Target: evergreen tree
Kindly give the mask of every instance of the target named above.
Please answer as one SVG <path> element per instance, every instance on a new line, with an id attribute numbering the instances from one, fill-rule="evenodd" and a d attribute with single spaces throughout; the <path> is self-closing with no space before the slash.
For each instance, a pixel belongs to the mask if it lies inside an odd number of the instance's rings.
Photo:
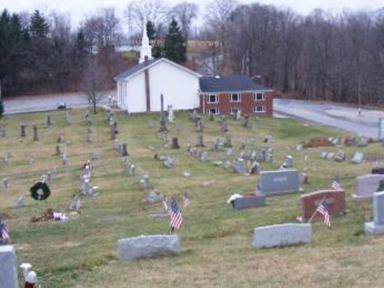
<path id="1" fill-rule="evenodd" d="M 2 100 L 0 100 L 0 118 L 2 118 L 4 111 L 4 106 Z"/>
<path id="2" fill-rule="evenodd" d="M 40 14 L 39 10 L 35 10 L 35 11 L 31 18 L 30 30 L 31 34 L 32 37 L 43 38 L 47 37 L 49 30 L 49 26 L 44 17 Z"/>
<path id="3" fill-rule="evenodd" d="M 148 39 L 151 41 L 152 41 L 158 38 L 157 32 L 155 28 L 154 23 L 150 21 L 147 21 L 146 26 Z"/>
<path id="4" fill-rule="evenodd" d="M 16 79 L 19 77 L 20 71 L 24 63 L 24 59 L 22 53 L 25 48 L 24 41 L 24 35 L 25 33 L 21 27 L 20 20 L 17 14 L 10 15 L 5 9 L 0 17 L 0 94 L 6 94 L 17 89 Z"/>
<path id="5" fill-rule="evenodd" d="M 177 63 L 184 63 L 186 60 L 186 47 L 185 40 L 180 29 L 176 20 L 172 19 L 171 23 L 170 23 L 168 32 L 165 38 L 164 47 L 164 56 L 169 59 Z"/>

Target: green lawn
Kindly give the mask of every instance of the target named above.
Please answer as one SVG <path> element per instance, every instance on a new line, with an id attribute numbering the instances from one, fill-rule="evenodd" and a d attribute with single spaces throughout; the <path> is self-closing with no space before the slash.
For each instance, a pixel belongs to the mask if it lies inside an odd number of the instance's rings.
<path id="1" fill-rule="evenodd" d="M 262 170 L 276 169 L 283 160 L 285 153 L 293 154 L 295 167 L 308 173 L 310 182 L 303 187 L 306 192 L 330 188 L 332 177 L 338 174 L 347 193 L 347 215 L 332 218 L 332 230 L 319 223 L 313 224 L 313 243 L 309 245 L 256 251 L 250 244 L 254 227 L 294 221 L 300 213 L 299 194 L 268 198 L 266 207 L 236 212 L 225 202 L 231 193 L 254 192 L 259 177 L 238 175 L 213 165 L 211 161 L 225 158 L 226 152 L 210 152 L 211 144 L 218 135 L 224 139 L 217 122 L 205 121 L 204 139 L 210 162 L 201 163 L 186 152 L 187 143 L 195 144 L 197 135 L 193 123 L 188 121 L 188 113 L 176 113 L 176 124 L 168 124 L 170 141 L 173 136 L 179 137 L 180 150 L 164 148 L 158 135 L 159 114 L 128 116 L 121 114 L 117 116 L 119 141 L 127 143 L 131 161 L 136 165 L 136 176 L 129 178 L 122 165 L 122 158 L 113 148 L 104 110 L 93 116 L 92 143 L 85 143 L 87 127 L 83 119 L 84 110 L 71 110 L 71 125 L 66 125 L 64 111 L 50 112 L 54 123 L 51 128 L 44 128 L 46 112 L 3 117 L 0 123 L 6 126 L 8 139 L 0 139 L 0 156 L 9 151 L 12 155 L 11 161 L 0 165 L 0 180 L 6 177 L 10 182 L 10 189 L 0 189 L 0 209 L 13 217 L 7 221 L 19 261 L 31 262 L 38 275 L 42 287 L 295 287 L 383 287 L 384 278 L 380 276 L 384 265 L 381 256 L 384 251 L 384 237 L 371 238 L 364 235 L 363 226 L 372 216 L 370 203 L 356 203 L 351 200 L 356 176 L 370 172 L 371 162 L 355 165 L 324 160 L 320 158 L 321 151 L 338 151 L 335 147 L 311 149 L 296 151 L 296 145 L 315 136 L 346 136 L 341 132 L 311 124 L 307 125 L 292 120 L 263 118 L 251 120 L 252 129 L 244 129 L 239 122 L 228 120 L 229 131 L 236 154 L 240 154 L 240 144 L 245 141 L 249 148 L 273 147 L 274 151 L 274 164 L 261 163 Z M 182 240 L 182 254 L 176 257 L 164 257 L 121 264 L 117 259 L 117 239 L 144 234 L 160 234 L 168 232 L 168 220 L 149 218 L 150 213 L 164 213 L 161 203 L 151 205 L 143 202 L 146 193 L 141 191 L 139 181 L 142 174 L 149 174 L 152 184 L 161 192 L 170 196 L 175 194 L 180 200 L 185 191 L 189 193 L 192 203 L 184 213 L 184 226 L 179 233 Z M 100 187 L 98 197 L 82 198 L 82 214 L 64 224 L 56 223 L 30 224 L 29 219 L 34 215 L 40 215 L 47 207 L 65 212 L 71 199 L 80 187 L 80 166 L 94 152 L 100 156 L 93 164 L 92 184 Z M 48 200 L 38 203 L 29 197 L 29 188 L 47 171 L 57 166 L 57 175 L 51 185 L 52 195 Z M 54 156 L 57 135 L 64 132 L 70 164 L 62 166 L 59 156 Z M 384 157 L 380 144 L 371 144 L 368 148 L 345 147 L 349 159 L 356 150 L 362 151 L 371 159 Z M 154 153 L 176 157 L 176 168 L 168 170 L 160 162 L 153 159 Z M 26 207 L 22 209 L 13 208 L 17 195 L 26 194 Z M 39 125 L 40 142 L 32 142 L 32 123 Z M 20 139 L 20 122 L 28 123 L 27 138 Z M 266 144 L 262 141 L 266 135 L 273 135 L 274 143 Z M 189 179 L 182 176 L 182 171 L 190 171 L 192 175 Z M 32 166 L 27 163 L 32 154 L 36 160 Z M 203 187 L 202 182 L 212 181 L 209 187 Z M 156 147 L 156 152 L 149 150 L 148 145 Z M 310 159 L 305 162 L 303 157 L 307 153 Z"/>

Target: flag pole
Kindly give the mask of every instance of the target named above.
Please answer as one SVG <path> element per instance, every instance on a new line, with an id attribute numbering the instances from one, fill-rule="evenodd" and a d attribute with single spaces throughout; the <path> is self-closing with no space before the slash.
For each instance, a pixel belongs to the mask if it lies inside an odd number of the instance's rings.
<path id="1" fill-rule="evenodd" d="M 308 221 L 308 223 L 312 223 L 311 222 L 318 211 L 319 206 L 325 201 L 326 197 L 324 197 L 317 207 L 315 211 L 312 215 Z"/>

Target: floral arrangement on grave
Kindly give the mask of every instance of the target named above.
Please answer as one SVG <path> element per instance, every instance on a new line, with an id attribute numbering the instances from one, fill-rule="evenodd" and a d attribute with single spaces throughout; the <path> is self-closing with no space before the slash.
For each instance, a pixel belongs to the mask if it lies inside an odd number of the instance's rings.
<path id="1" fill-rule="evenodd" d="M 36 200 L 40 201 L 45 200 L 50 196 L 51 192 L 49 187 L 46 183 L 42 182 L 37 182 L 37 183 L 33 185 L 30 189 L 31 197 Z"/>

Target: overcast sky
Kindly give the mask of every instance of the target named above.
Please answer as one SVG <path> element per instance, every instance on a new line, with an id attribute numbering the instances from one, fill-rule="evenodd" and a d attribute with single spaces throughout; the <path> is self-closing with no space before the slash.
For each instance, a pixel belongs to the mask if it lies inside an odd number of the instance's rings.
<path id="1" fill-rule="evenodd" d="M 77 25 L 85 16 L 90 15 L 96 12 L 97 8 L 108 7 L 115 7 L 119 13 L 118 14 L 122 15 L 122 11 L 130 1 L 118 0 L 76 0 L 78 1 L 64 0 L 0 0 L 0 10 L 6 9 L 12 12 L 28 11 L 30 12 L 36 9 L 42 10 L 44 13 L 48 13 L 52 10 L 57 10 L 70 16 L 72 24 Z M 338 12 L 347 9 L 351 11 L 362 10 L 375 10 L 384 7 L 384 0 L 262 0 L 258 1 L 246 0 L 242 0 L 241 3 L 247 3 L 258 2 L 264 4 L 272 4 L 278 7 L 289 7 L 294 11 L 304 15 L 309 13 L 316 8 L 321 8 L 329 11 Z M 203 7 L 211 0 L 183 0 L 196 3 Z M 173 5 L 183 1 L 181 0 L 165 0 L 168 4 Z"/>

